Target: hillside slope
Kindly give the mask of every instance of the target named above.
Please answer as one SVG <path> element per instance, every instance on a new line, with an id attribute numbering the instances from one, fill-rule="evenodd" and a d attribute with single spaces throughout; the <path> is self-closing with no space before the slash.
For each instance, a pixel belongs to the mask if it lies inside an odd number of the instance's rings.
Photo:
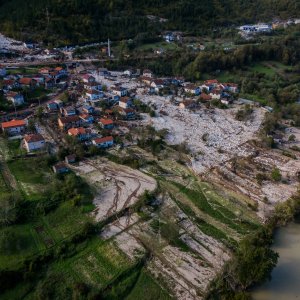
<path id="1" fill-rule="evenodd" d="M 277 16 L 282 18 L 295 17 L 299 14 L 300 3 L 296 0 L 256 0 L 251 2 L 243 0 L 232 1 L 216 0 L 212 1 L 208 0 L 199 1 L 187 0 L 140 0 L 136 1 L 132 0 L 125 1 L 119 0 L 69 0 L 65 1 L 57 0 L 33 0 L 25 2 L 20 0 L 1 0 L 0 5 L 0 24 L 2 32 L 17 38 L 33 38 L 47 42 L 64 41 L 68 43 L 73 43 L 107 39 L 108 35 L 113 39 L 119 39 L 132 37 L 141 32 L 157 32 L 163 29 L 175 29 L 187 31 L 193 33 L 202 33 L 215 27 L 220 26 L 260 20 L 268 20 Z M 148 19 L 146 15 L 154 15 L 167 19 L 167 22 L 153 22 Z"/>

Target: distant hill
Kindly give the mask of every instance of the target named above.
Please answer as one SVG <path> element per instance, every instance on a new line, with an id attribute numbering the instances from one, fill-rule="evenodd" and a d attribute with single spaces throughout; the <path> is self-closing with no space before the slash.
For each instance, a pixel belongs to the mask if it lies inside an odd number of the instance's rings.
<path id="1" fill-rule="evenodd" d="M 16 38 L 41 40 L 53 43 L 82 43 L 95 40 L 103 40 L 109 37 L 116 40 L 133 37 L 142 32 L 155 33 L 165 29 L 180 30 L 198 34 L 207 32 L 218 26 L 224 26 L 249 22 L 270 20 L 275 17 L 286 18 L 300 16 L 300 0 L 255 0 L 251 1 L 243 0 L 113 0 L 33 0 L 26 1 L 22 0 L 0 0 L 0 31 Z M 149 19 L 148 14 L 167 19 L 166 22 L 153 21 Z"/>

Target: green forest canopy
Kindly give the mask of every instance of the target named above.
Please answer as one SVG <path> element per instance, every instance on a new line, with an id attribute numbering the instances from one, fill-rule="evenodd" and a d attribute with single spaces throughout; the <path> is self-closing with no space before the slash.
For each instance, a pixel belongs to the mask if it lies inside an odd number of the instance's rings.
<path id="1" fill-rule="evenodd" d="M 113 41 L 132 37 L 141 32 L 158 32 L 163 29 L 180 30 L 195 34 L 205 33 L 218 26 L 228 26 L 236 24 L 258 21 L 268 21 L 276 17 L 284 19 L 299 16 L 300 2 L 296 0 L 256 0 L 252 1 L 240 0 L 203 0 L 199 1 L 189 0 L 91 0 L 32 0 L 28 1 L 16 0 L 0 0 L 0 24 L 2 32 L 16 38 L 29 38 L 53 43 L 58 40 L 63 43 L 80 43 L 97 40 L 104 40 L 109 36 Z M 148 19 L 146 15 L 153 15 L 167 19 L 167 22 L 156 22 Z"/>

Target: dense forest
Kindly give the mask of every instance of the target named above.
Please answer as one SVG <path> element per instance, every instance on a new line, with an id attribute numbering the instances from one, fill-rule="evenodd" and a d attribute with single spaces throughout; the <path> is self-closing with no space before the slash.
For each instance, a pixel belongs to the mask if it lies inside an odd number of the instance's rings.
<path id="1" fill-rule="evenodd" d="M 157 33 L 164 29 L 181 30 L 191 34 L 202 34 L 210 32 L 219 26 L 229 26 L 246 22 L 263 21 L 271 20 L 275 17 L 283 18 L 296 17 L 300 10 L 300 3 L 296 0 L 263 0 L 247 1 L 243 0 L 233 1 L 216 0 L 212 1 L 208 0 L 195 1 L 191 0 L 134 0 L 69 0 L 65 1 L 57 0 L 32 0 L 28 1 L 14 0 L 0 0 L 0 20 L 1 32 L 16 38 L 28 38 L 46 42 L 54 43 L 58 41 L 68 43 L 83 43 L 88 41 L 103 40 L 109 37 L 114 40 L 129 38 L 133 37 L 142 32 Z M 164 20 L 147 18 L 148 15 L 164 18 Z"/>

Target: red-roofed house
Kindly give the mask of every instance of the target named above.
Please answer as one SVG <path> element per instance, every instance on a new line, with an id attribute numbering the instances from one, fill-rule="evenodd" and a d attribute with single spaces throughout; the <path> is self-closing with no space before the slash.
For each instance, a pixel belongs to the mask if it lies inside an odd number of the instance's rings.
<path id="1" fill-rule="evenodd" d="M 44 137 L 40 134 L 31 134 L 29 135 L 25 135 L 24 140 L 24 144 L 28 152 L 34 151 L 36 150 L 40 150 L 44 148 L 45 146 L 45 141 Z"/>
<path id="2" fill-rule="evenodd" d="M 23 120 L 13 120 L 11 121 L 2 123 L 1 125 L 3 132 L 5 132 L 11 135 L 19 134 L 24 132 L 26 127 L 26 122 Z"/>
<path id="3" fill-rule="evenodd" d="M 87 140 L 90 139 L 91 135 L 90 130 L 86 129 L 82 127 L 78 127 L 80 128 L 70 128 L 68 131 L 68 135 L 76 138 L 81 141 Z"/>
<path id="4" fill-rule="evenodd" d="M 61 129 L 66 130 L 73 127 L 78 127 L 82 126 L 83 122 L 79 117 L 79 116 L 76 115 L 74 116 L 60 117 L 58 120 L 58 124 Z"/>
<path id="5" fill-rule="evenodd" d="M 114 124 L 113 120 L 109 119 L 101 118 L 99 121 L 99 125 L 104 129 L 109 129 L 107 130 L 113 129 L 114 125 Z"/>
<path id="6" fill-rule="evenodd" d="M 103 148 L 107 148 L 113 146 L 114 143 L 113 138 L 112 136 L 106 136 L 108 137 L 97 138 L 92 140 L 93 145 L 97 146 L 95 147 Z"/>
<path id="7" fill-rule="evenodd" d="M 19 79 L 19 83 L 21 87 L 27 87 L 32 88 L 36 86 L 37 84 L 36 80 L 35 80 L 31 78 L 24 77 Z"/>
<path id="8" fill-rule="evenodd" d="M 205 94 L 206 93 L 201 93 L 200 98 L 201 99 L 205 101 L 209 101 L 213 99 L 212 98 L 211 95 Z"/>
<path id="9" fill-rule="evenodd" d="M 84 74 L 83 76 L 82 74 L 82 79 L 84 83 L 91 83 L 96 81 L 95 77 L 91 76 L 93 75 L 88 74 Z"/>

